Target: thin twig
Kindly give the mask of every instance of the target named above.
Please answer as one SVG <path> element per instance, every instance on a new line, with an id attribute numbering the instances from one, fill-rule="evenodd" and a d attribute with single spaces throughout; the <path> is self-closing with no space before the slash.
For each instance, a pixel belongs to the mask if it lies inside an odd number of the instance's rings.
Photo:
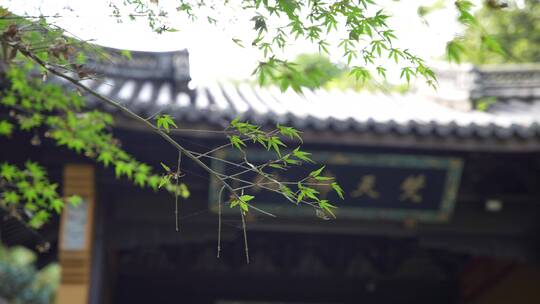
<path id="1" fill-rule="evenodd" d="M 217 157 L 210 155 L 205 154 L 196 152 L 191 150 L 190 152 L 195 155 L 199 158 L 206 157 L 206 158 L 215 160 L 226 163 L 227 164 L 247 170 L 243 173 L 251 171 L 252 169 L 248 167 L 242 165 L 242 163 L 236 163 Z"/>
<path id="2" fill-rule="evenodd" d="M 217 258 L 220 258 L 221 246 L 221 237 L 222 219 L 222 209 L 221 211 L 222 205 L 221 207 L 222 202 L 222 198 L 223 192 L 225 188 L 222 186 L 220 192 L 219 190 L 218 209 L 218 231 L 217 250 Z"/>
<path id="3" fill-rule="evenodd" d="M 144 120 L 148 121 L 150 120 L 162 112 L 164 109 L 161 109 L 159 110 Z"/>
<path id="4" fill-rule="evenodd" d="M 179 229 L 179 210 L 178 206 L 179 188 L 180 171 L 181 159 L 182 154 L 179 150 L 178 155 L 178 159 L 176 177 L 175 199 L 175 214 L 176 230 L 178 233 Z"/>
<path id="5" fill-rule="evenodd" d="M 278 190 L 265 186 L 267 184 L 278 184 L 281 188 L 282 184 L 287 184 L 294 185 L 298 182 L 284 182 L 274 181 L 270 178 L 268 178 L 266 173 L 262 172 L 255 171 L 255 173 L 259 174 L 264 177 L 272 181 L 273 182 L 269 183 L 256 183 L 239 178 L 232 175 L 229 176 L 218 172 L 215 173 L 225 179 L 229 179 L 243 183 L 247 184 L 246 186 L 238 187 L 233 189 L 235 192 L 239 190 L 243 190 L 257 186 L 265 190 L 277 193 L 285 197 L 288 201 L 292 203 L 297 204 L 294 199 L 287 196 L 282 192 Z M 268 215 L 272 217 L 278 217 L 256 207 L 255 207 L 249 203 L 245 203 L 251 208 L 264 214 Z M 313 203 L 303 200 L 297 203 L 303 203 L 315 207 Z M 329 185 L 327 184 L 319 184 L 311 183 L 308 185 Z M 300 181 L 306 180 L 306 177 Z M 253 169 L 249 171 L 254 171 Z"/>
<path id="6" fill-rule="evenodd" d="M 227 134 L 228 132 L 229 131 L 212 130 L 194 129 L 181 128 L 177 128 L 175 129 L 170 129 L 170 132 L 174 134 L 175 133 L 182 133 L 186 132 L 191 133 L 197 132 L 202 133 L 210 133 Z"/>
<path id="7" fill-rule="evenodd" d="M 244 245 L 246 261 L 246 264 L 249 264 L 250 261 L 249 256 L 248 244 L 247 233 L 246 223 L 244 213 L 242 209 L 243 208 L 238 208 L 240 212 L 242 223 L 243 234 L 244 240 Z M 241 194 L 243 195 L 244 193 L 242 190 Z"/>

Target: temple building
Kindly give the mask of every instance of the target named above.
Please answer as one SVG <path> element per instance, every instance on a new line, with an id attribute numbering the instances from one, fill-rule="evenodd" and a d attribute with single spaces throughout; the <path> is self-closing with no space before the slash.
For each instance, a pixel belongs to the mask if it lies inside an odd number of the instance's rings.
<path id="1" fill-rule="evenodd" d="M 540 66 L 438 67 L 439 87 L 436 91 L 418 86 L 406 93 L 326 90 L 305 90 L 304 94 L 273 88 L 223 82 L 191 88 L 188 51 L 161 53 L 133 52 L 131 61 L 118 56 L 112 64 L 92 64 L 101 80 L 87 80 L 83 83 L 146 118 L 161 113 L 171 114 L 180 129 L 223 130 L 236 116 L 262 126 L 289 125 L 303 131 L 304 148 L 333 175 L 346 191 L 342 202 L 331 191 L 319 190 L 338 205 L 336 220 L 321 220 L 311 208 L 293 205 L 282 198 L 258 192 L 256 205 L 277 215 L 277 219 L 255 213 L 247 218 L 250 264 L 246 264 L 240 215 L 224 210 L 220 259 L 216 258 L 218 217 L 216 211 L 219 188 L 210 175 L 189 161 L 183 163 L 184 179 L 192 195 L 180 205 L 181 232 L 175 232 L 174 200 L 166 193 L 140 189 L 114 176 L 114 171 L 49 143 L 30 148 L 27 137 L 1 142 L 0 158 L 16 161 L 31 158 L 47 166 L 53 178 L 61 181 L 64 194 L 80 194 L 85 200 L 78 208 L 67 207 L 60 220 L 47 226 L 44 234 L 53 245 L 46 259 L 58 258 L 62 268 L 62 280 L 58 295 L 58 304 L 99 303 L 378 303 L 540 303 L 540 88 Z M 87 96 L 88 105 L 113 113 L 115 117 L 114 135 L 121 140 L 123 148 L 140 160 L 159 167 L 160 160 L 174 164 L 178 153 L 164 141 L 120 113 Z M 195 132 L 171 132 L 180 143 L 202 153 L 228 141 L 221 133 Z M 14 228 L 7 242 L 21 240 L 31 242 L 32 237 Z M 252 150 L 254 160 L 267 158 L 265 151 Z M 206 163 L 219 171 L 229 168 L 213 160 Z M 231 150 L 219 155 L 233 161 L 237 155 Z M 295 178 L 294 173 L 283 172 L 282 179 Z M 483 111 L 477 110 L 479 104 L 488 104 Z"/>

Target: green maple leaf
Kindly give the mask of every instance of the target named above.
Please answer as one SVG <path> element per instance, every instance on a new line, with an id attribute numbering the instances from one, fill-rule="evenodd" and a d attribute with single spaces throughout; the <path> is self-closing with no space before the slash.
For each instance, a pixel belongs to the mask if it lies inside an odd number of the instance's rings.
<path id="1" fill-rule="evenodd" d="M 137 168 L 137 172 L 141 173 L 146 175 L 150 173 L 151 167 L 145 164 L 141 163 L 142 164 L 139 164 Z"/>
<path id="2" fill-rule="evenodd" d="M 43 197 L 50 200 L 54 200 L 57 195 L 56 188 L 57 188 L 57 184 L 50 184 L 52 185 L 45 186 L 42 191 L 41 193 Z"/>
<path id="3" fill-rule="evenodd" d="M 143 173 L 139 172 L 135 174 L 134 180 L 135 184 L 140 186 L 143 187 L 144 187 L 145 183 L 147 179 L 147 175 Z"/>
<path id="4" fill-rule="evenodd" d="M 154 191 L 158 189 L 159 181 L 160 183 L 160 178 L 154 174 L 147 179 L 148 186 L 149 185 Z"/>
<path id="5" fill-rule="evenodd" d="M 277 164 L 269 164 L 270 167 L 277 169 L 285 170 L 285 167 L 283 165 Z"/>
<path id="6" fill-rule="evenodd" d="M 160 163 L 163 168 L 167 173 L 171 172 L 171 171 L 170 167 L 169 167 L 163 163 L 161 161 Z"/>
<path id="7" fill-rule="evenodd" d="M 132 163 L 124 162 L 120 161 L 116 163 L 115 168 L 115 174 L 118 178 L 119 177 L 124 174 L 129 178 L 131 178 L 135 165 Z"/>
<path id="8" fill-rule="evenodd" d="M 163 128 L 166 132 L 170 132 L 169 131 L 170 126 L 175 126 L 173 127 L 177 128 L 177 126 L 174 121 L 171 117 L 170 115 L 165 114 L 160 116 L 159 116 L 156 118 L 157 122 L 157 128 Z"/>
<path id="9" fill-rule="evenodd" d="M 240 196 L 240 199 L 241 201 L 246 203 L 252 200 L 253 198 L 254 200 L 254 196 L 248 195 L 244 195 Z"/>
<path id="10" fill-rule="evenodd" d="M 322 167 L 316 170 L 312 171 L 309 175 L 311 177 L 318 177 L 321 173 L 324 170 L 325 166 L 322 166 Z"/>
<path id="11" fill-rule="evenodd" d="M 15 178 L 18 173 L 18 169 L 14 166 L 6 163 L 2 163 L 4 164 L 0 165 L 0 176 L 7 180 L 7 181 L 11 181 L 14 177 Z"/>
<path id="12" fill-rule="evenodd" d="M 233 136 L 229 136 L 229 139 L 232 145 L 238 149 L 240 150 L 242 149 L 241 146 L 246 146 L 244 142 L 240 139 L 240 137 L 236 135 L 231 135 Z"/>
<path id="13" fill-rule="evenodd" d="M 322 200 L 320 201 L 319 202 L 319 207 L 331 215 L 333 216 L 331 217 L 337 218 L 331 209 L 333 209 L 337 208 L 337 207 L 333 205 L 327 200 Z"/>
<path id="14" fill-rule="evenodd" d="M 179 184 L 179 193 L 181 197 L 185 199 L 189 198 L 190 194 L 188 187 L 185 184 L 181 183 L 183 184 Z"/>
<path id="15" fill-rule="evenodd" d="M 27 188 L 23 193 L 23 197 L 28 201 L 34 201 L 37 199 L 38 195 L 37 191 L 33 188 Z"/>
<path id="16" fill-rule="evenodd" d="M 51 201 L 51 208 L 58 214 L 59 214 L 64 206 L 64 203 L 62 199 L 56 198 Z"/>
<path id="17" fill-rule="evenodd" d="M 70 196 L 67 200 L 68 203 L 73 206 L 76 207 L 82 203 L 83 201 L 82 197 L 81 197 L 77 195 L 72 195 L 74 196 Z"/>
<path id="18" fill-rule="evenodd" d="M 167 175 L 162 176 L 159 182 L 158 188 L 160 188 L 170 183 L 171 175 L 167 174 Z"/>
<path id="19" fill-rule="evenodd" d="M 293 156 L 303 161 L 314 163 L 314 162 L 310 157 L 311 153 L 310 153 L 303 151 L 300 150 L 300 147 L 297 147 L 297 148 L 293 150 Z"/>
<path id="20" fill-rule="evenodd" d="M 241 208 L 243 212 L 248 212 L 249 210 L 248 204 L 244 202 L 241 201 L 240 204 L 240 208 Z"/>
<path id="21" fill-rule="evenodd" d="M 79 139 L 71 138 L 67 143 L 68 148 L 75 150 L 78 154 L 79 153 L 83 150 L 85 146 L 85 142 L 83 140 Z"/>
<path id="22" fill-rule="evenodd" d="M 281 157 L 280 145 L 281 146 L 286 147 L 286 146 L 277 136 L 273 136 L 269 138 L 268 139 L 267 146 L 267 150 L 274 149 L 279 156 Z"/>
<path id="23" fill-rule="evenodd" d="M 12 191 L 7 191 L 3 193 L 3 199 L 6 204 L 16 204 L 20 201 L 20 197 L 19 196 L 16 192 Z"/>
<path id="24" fill-rule="evenodd" d="M 40 179 L 44 177 L 45 176 L 45 172 L 43 168 L 36 163 L 29 161 L 28 160 L 25 164 L 26 168 L 30 171 L 30 173 L 34 179 Z"/>
<path id="25" fill-rule="evenodd" d="M 17 100 L 14 95 L 9 95 L 4 97 L 0 100 L 0 104 L 1 103 L 7 106 L 12 106 L 16 105 L 17 101 Z"/>
<path id="26" fill-rule="evenodd" d="M 295 138 L 300 139 L 298 140 L 302 141 L 302 139 L 300 135 L 300 132 L 292 127 L 282 126 L 278 124 L 277 127 L 282 135 L 286 136 L 292 139 Z"/>
<path id="27" fill-rule="evenodd" d="M 13 125 L 7 121 L 5 120 L 0 120 L 0 135 L 3 136 L 8 136 L 12 134 L 13 129 Z"/>
<path id="28" fill-rule="evenodd" d="M 40 210 L 32 216 L 29 222 L 29 225 L 33 228 L 38 228 L 40 227 L 49 219 L 50 215 L 46 210 Z"/>
<path id="29" fill-rule="evenodd" d="M 240 203 L 240 200 L 235 199 L 231 201 L 230 204 L 230 208 L 232 208 L 236 206 Z"/>
<path id="30" fill-rule="evenodd" d="M 108 151 L 102 151 L 96 160 L 103 163 L 105 167 L 109 167 L 107 166 L 112 162 L 113 158 L 112 153 Z"/>
<path id="31" fill-rule="evenodd" d="M 344 191 L 341 187 L 337 182 L 334 182 L 330 184 L 333 189 L 338 195 L 341 199 L 344 199 Z"/>

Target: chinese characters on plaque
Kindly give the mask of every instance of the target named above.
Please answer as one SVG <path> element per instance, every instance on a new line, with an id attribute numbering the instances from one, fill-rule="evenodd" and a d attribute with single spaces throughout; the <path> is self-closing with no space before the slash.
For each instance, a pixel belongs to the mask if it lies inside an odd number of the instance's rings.
<path id="1" fill-rule="evenodd" d="M 463 163 L 460 158 L 419 155 L 400 155 L 320 152 L 312 151 L 318 162 L 327 165 L 323 175 L 335 178 L 345 191 L 345 200 L 340 200 L 330 186 L 320 185 L 313 185 L 323 198 L 327 199 L 338 206 L 338 218 L 351 218 L 401 220 L 411 219 L 435 222 L 447 221 L 451 216 L 459 185 Z M 308 207 L 293 206 L 277 194 L 256 187 L 252 194 L 256 196 L 256 203 L 258 207 L 283 216 L 313 216 L 313 209 Z M 294 181 L 304 177 L 306 172 L 319 168 L 315 165 L 308 164 L 297 170 L 280 171 L 274 176 L 281 181 Z M 210 192 L 210 203 L 215 205 L 217 184 L 213 180 Z M 226 165 L 214 163 L 214 169 L 230 172 Z M 261 162 L 271 156 L 259 152 L 251 154 L 260 157 Z M 235 160 L 235 151 L 230 151 L 224 158 Z M 250 178 L 256 183 L 261 182 L 260 177 L 254 176 Z"/>
<path id="2" fill-rule="evenodd" d="M 399 197 L 400 201 L 409 201 L 415 203 L 422 203 L 422 197 L 421 190 L 425 184 L 425 175 L 421 174 L 419 175 L 411 175 L 406 177 L 401 184 L 401 193 Z M 358 198 L 365 195 L 370 198 L 376 200 L 378 200 L 382 197 L 376 189 L 376 176 L 372 174 L 362 176 L 355 189 L 349 195 L 353 198 Z"/>

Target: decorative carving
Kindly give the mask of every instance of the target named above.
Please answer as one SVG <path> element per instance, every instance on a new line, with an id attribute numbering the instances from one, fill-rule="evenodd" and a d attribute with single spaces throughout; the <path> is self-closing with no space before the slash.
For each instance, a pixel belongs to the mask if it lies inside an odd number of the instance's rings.
<path id="1" fill-rule="evenodd" d="M 315 236 L 305 236 L 300 238 L 282 237 L 266 237 L 264 242 L 253 241 L 249 248 L 252 255 L 251 264 L 245 264 L 241 254 L 241 242 L 225 242 L 222 247 L 230 250 L 217 260 L 215 243 L 193 244 L 174 247 L 158 247 L 150 249 L 121 250 L 121 273 L 142 273 L 159 270 L 160 274 L 170 277 L 209 276 L 238 276 L 263 277 L 279 275 L 281 277 L 304 277 L 319 278 L 338 277 L 356 279 L 423 278 L 446 278 L 446 273 L 438 260 L 427 249 L 423 249 L 413 243 L 391 242 L 380 240 L 372 240 L 355 244 L 348 242 L 339 242 L 324 238 L 315 241 Z"/>

